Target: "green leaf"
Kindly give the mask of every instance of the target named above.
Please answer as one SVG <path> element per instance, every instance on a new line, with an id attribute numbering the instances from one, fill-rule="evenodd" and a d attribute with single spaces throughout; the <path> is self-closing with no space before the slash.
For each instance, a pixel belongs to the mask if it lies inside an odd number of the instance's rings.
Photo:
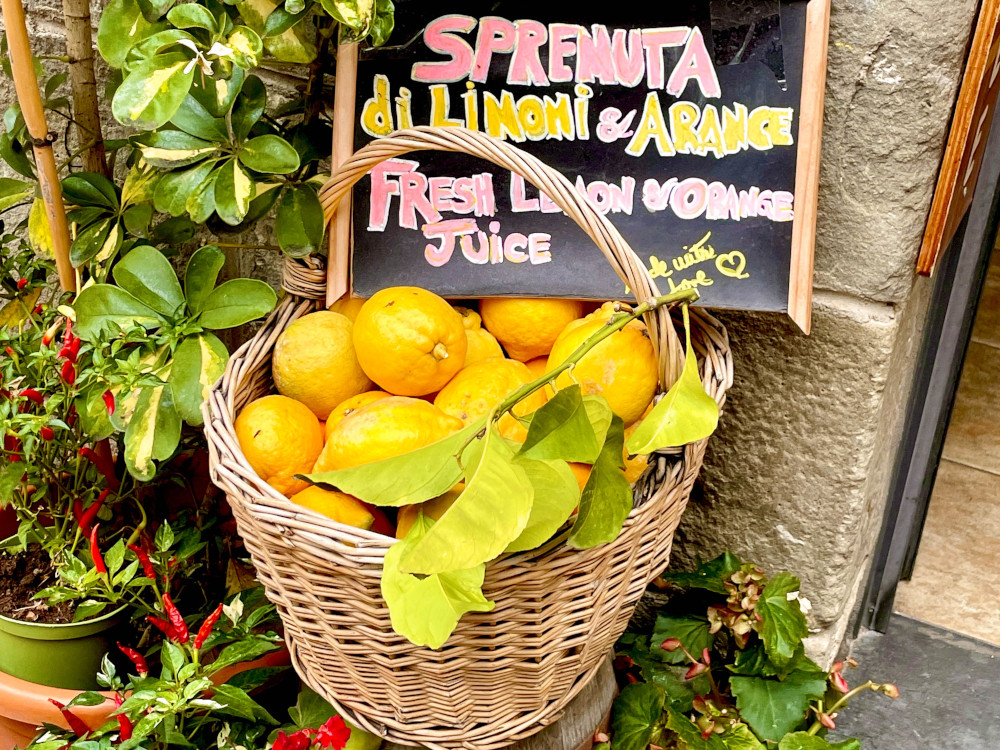
<path id="1" fill-rule="evenodd" d="M 204 223 L 216 211 L 215 192 L 215 185 L 221 173 L 222 167 L 215 168 L 199 183 L 195 186 L 185 202 L 185 209 L 192 220 L 197 223 Z"/>
<path id="2" fill-rule="evenodd" d="M 109 574 L 113 576 L 120 570 L 125 558 L 125 543 L 120 539 L 105 553 L 104 558 Z"/>
<path id="3" fill-rule="evenodd" d="M 188 262 L 184 276 L 185 294 L 189 312 L 195 315 L 200 313 L 204 308 L 205 302 L 215 287 L 219 274 L 225 262 L 225 255 L 218 247 L 210 245 L 201 248 L 192 255 Z"/>
<path id="4" fill-rule="evenodd" d="M 612 706 L 611 727 L 611 750 L 645 750 L 653 740 L 664 709 L 666 695 L 657 685 L 639 682 L 626 685 Z"/>
<path id="5" fill-rule="evenodd" d="M 805 720 L 810 699 L 821 698 L 826 691 L 827 683 L 825 677 L 807 673 L 793 673 L 784 680 L 745 676 L 734 676 L 730 678 L 730 688 L 735 698 L 742 717 L 762 739 L 778 742 L 786 734 L 792 731 Z"/>
<path id="6" fill-rule="evenodd" d="M 309 687 L 303 683 L 300 688 L 296 705 L 289 709 L 289 716 L 294 725 L 296 730 L 307 729 L 312 729 L 320 726 L 330 718 L 339 715 L 329 703 Z M 382 739 L 345 721 L 346 726 L 351 730 L 351 734 L 343 750 L 378 750 L 382 743 Z"/>
<path id="7" fill-rule="evenodd" d="M 392 0 L 376 0 L 376 14 L 371 26 L 370 35 L 373 45 L 377 47 L 384 45 L 389 38 L 394 28 L 394 6 Z"/>
<path id="8" fill-rule="evenodd" d="M 707 740 L 702 738 L 701 731 L 688 716 L 682 713 L 669 703 L 666 708 L 667 716 L 667 727 L 678 735 L 686 750 L 727 750 L 726 746 L 719 735 L 711 734 Z"/>
<path id="9" fill-rule="evenodd" d="M 185 300 L 179 281 L 170 263 L 162 253 L 149 245 L 140 245 L 129 252 L 114 266 L 113 275 L 117 285 L 164 317 L 175 318 L 183 311 Z"/>
<path id="10" fill-rule="evenodd" d="M 135 237 L 145 237 L 148 231 L 154 209 L 152 205 L 148 203 L 139 205 L 131 206 L 122 213 L 122 223 L 127 233 Z"/>
<path id="11" fill-rule="evenodd" d="M 74 404 L 81 421 L 81 425 L 86 434 L 92 439 L 99 440 L 109 437 L 115 431 L 108 416 L 106 406 L 102 398 L 105 388 L 102 384 L 98 383 L 82 392 L 75 400 Z"/>
<path id="12" fill-rule="evenodd" d="M 284 8 L 278 6 L 267 18 L 263 31 L 263 36 L 265 37 L 280 35 L 300 21 L 305 17 L 307 11 L 303 10 L 293 13 L 288 11 Z"/>
<path id="13" fill-rule="evenodd" d="M 97 35 L 97 46 L 100 53 L 112 68 L 120 68 L 124 65 L 127 54 L 132 47 L 159 28 L 144 17 L 137 0 L 110 0 L 101 13 Z"/>
<path id="14" fill-rule="evenodd" d="M 255 137 L 245 142 L 238 153 L 239 160 L 244 166 L 255 171 L 267 174 L 287 174 L 299 168 L 299 157 L 292 145 L 278 135 L 267 134 Z"/>
<path id="15" fill-rule="evenodd" d="M 465 489 L 427 533 L 404 553 L 400 561 L 401 570 L 411 573 L 428 574 L 467 570 L 496 557 L 523 531 L 529 519 L 533 497 L 533 488 L 524 469 L 512 461 L 514 453 L 502 438 L 494 425 L 490 425 L 466 471 Z"/>
<path id="16" fill-rule="evenodd" d="M 190 92 L 169 122 L 190 135 L 213 143 L 229 141 L 224 119 L 215 116 Z"/>
<path id="17" fill-rule="evenodd" d="M 117 211 L 120 206 L 118 193 L 113 183 L 101 175 L 93 173 L 79 172 L 68 176 L 62 180 L 62 187 L 64 195 L 68 202 L 78 206 L 90 206 L 104 208 L 110 211 Z"/>
<path id="18" fill-rule="evenodd" d="M 139 481 L 149 481 L 156 473 L 155 460 L 167 460 L 172 456 L 180 440 L 181 420 L 174 406 L 171 387 L 164 385 L 142 388 L 135 408 L 125 433 L 125 461 L 129 472 Z"/>
<path id="19" fill-rule="evenodd" d="M 254 279 L 234 279 L 224 283 L 213 290 L 205 299 L 203 307 L 198 319 L 199 323 L 206 328 L 216 330 L 239 326 L 263 316 L 270 312 L 276 304 L 277 297 L 273 289 L 265 282 Z"/>
<path id="20" fill-rule="evenodd" d="M 433 522 L 421 513 L 406 538 L 393 544 L 386 553 L 381 582 L 381 591 L 389 610 L 393 629 L 416 645 L 436 649 L 444 645 L 463 615 L 468 612 L 490 612 L 495 604 L 485 599 L 481 590 L 485 575 L 485 563 L 467 569 L 418 577 L 401 571 L 400 563 L 426 536 Z"/>
<path id="21" fill-rule="evenodd" d="M 714 639 L 707 619 L 692 617 L 674 617 L 659 613 L 651 640 L 650 653 L 668 664 L 685 664 L 689 661 L 682 648 L 672 652 L 660 649 L 660 645 L 666 638 L 678 638 L 686 650 L 698 658 L 706 647 L 711 649 Z"/>
<path id="22" fill-rule="evenodd" d="M 746 648 L 737 651 L 734 661 L 728 668 L 733 674 L 755 676 L 776 677 L 783 678 L 793 672 L 811 673 L 825 676 L 827 672 L 805 655 L 803 644 L 799 644 L 791 661 L 783 668 L 777 667 L 768 657 L 762 642 L 758 641 Z"/>
<path id="23" fill-rule="evenodd" d="M 238 664 L 255 660 L 278 649 L 278 644 L 262 639 L 254 639 L 235 642 L 224 647 L 217 658 L 212 663 L 209 668 L 213 674 L 224 668 Z"/>
<path id="24" fill-rule="evenodd" d="M 195 66 L 190 65 L 188 56 L 177 51 L 152 57 L 136 63 L 115 93 L 112 102 L 112 111 L 116 119 L 123 124 L 149 130 L 162 126 L 172 118 L 187 95 L 193 81 Z"/>
<path id="25" fill-rule="evenodd" d="M 325 223 L 321 204 L 317 195 L 312 189 L 302 185 L 289 185 L 281 194 L 278 204 L 275 225 L 278 244 L 283 252 L 293 257 L 302 257 L 319 251 L 322 241 Z"/>
<path id="26" fill-rule="evenodd" d="M 223 373 L 229 358 L 229 353 L 225 346 L 214 334 L 206 332 L 184 338 L 175 351 L 169 380 L 174 397 L 177 410 L 183 420 L 194 427 L 202 424 L 201 406 L 207 398 L 211 388 Z"/>
<path id="27" fill-rule="evenodd" d="M 236 3 L 244 22 L 262 36 L 265 49 L 280 61 L 309 64 L 316 57 L 318 35 L 314 24 L 310 22 L 297 23 L 280 33 L 268 36 L 266 27 L 272 15 L 280 10 L 280 3 L 273 0 L 247 0 Z"/>
<path id="28" fill-rule="evenodd" d="M 241 91 L 245 78 L 245 72 L 242 68 L 234 67 L 230 78 L 208 78 L 203 81 L 196 79 L 189 93 L 212 117 L 223 118 L 230 112 L 237 97 Z M 199 133 L 193 133 L 201 137 Z"/>
<path id="29" fill-rule="evenodd" d="M 188 203 L 193 194 L 210 176 L 214 167 L 214 161 L 207 161 L 188 169 L 171 172 L 162 176 L 155 188 L 153 200 L 156 210 L 177 217 L 186 212 Z M 209 214 L 215 209 L 213 201 Z"/>
<path id="30" fill-rule="evenodd" d="M 562 460 L 576 462 L 593 463 L 601 453 L 601 445 L 594 432 L 588 410 L 584 404 L 580 386 L 575 384 L 558 392 L 533 414 L 527 436 L 518 454 L 526 458 L 540 460 Z"/>
<path id="31" fill-rule="evenodd" d="M 856 738 L 837 743 L 832 743 L 825 739 L 805 732 L 796 732 L 783 736 L 778 745 L 778 750 L 861 750 L 861 744 Z"/>
<path id="32" fill-rule="evenodd" d="M 266 103 L 266 90 L 262 81 L 256 76 L 247 76 L 232 111 L 231 122 L 237 142 L 241 142 L 245 140 L 253 126 L 262 116 Z"/>
<path id="33" fill-rule="evenodd" d="M 263 51 L 263 44 L 259 35 L 254 31 L 246 26 L 237 26 L 228 38 L 227 44 L 233 51 L 233 60 L 236 65 L 248 70 L 256 68 L 260 63 Z"/>
<path id="34" fill-rule="evenodd" d="M 25 181 L 8 178 L 0 178 L 0 211 L 3 211 L 10 207 L 27 200 L 34 194 L 34 185 Z"/>
<path id="35" fill-rule="evenodd" d="M 504 550 L 509 553 L 534 549 L 550 539 L 566 522 L 580 502 L 580 489 L 574 474 L 565 461 L 538 461 L 516 456 L 515 461 L 525 472 L 533 488 L 533 500 L 527 525 L 518 537 Z"/>
<path id="36" fill-rule="evenodd" d="M 213 688 L 213 699 L 225 707 L 215 710 L 222 714 L 238 717 L 249 721 L 262 722 L 272 725 L 279 724 L 270 714 L 243 690 L 231 684 L 223 684 Z"/>
<path id="37" fill-rule="evenodd" d="M 20 484 L 22 476 L 25 474 L 25 466 L 18 462 L 10 462 L 0 470 L 0 508 L 4 508 L 11 502 L 15 490 Z"/>
<path id="38" fill-rule="evenodd" d="M 218 152 L 217 144 L 198 138 L 180 130 L 160 130 L 142 136 L 135 141 L 140 144 L 139 149 L 147 163 L 155 167 L 174 169 L 198 162 Z"/>
<path id="39" fill-rule="evenodd" d="M 724 747 L 728 750 L 765 750 L 765 745 L 763 745 L 746 725 L 741 723 L 733 726 L 724 733 L 721 737 Z"/>
<path id="40" fill-rule="evenodd" d="M 669 665 L 652 655 L 650 649 L 650 636 L 633 633 L 624 633 L 615 647 L 615 653 L 627 655 L 640 669 L 642 679 L 662 687 L 674 707 L 686 712 L 692 710 L 694 696 L 708 694 L 711 690 L 711 683 L 706 672 L 691 679 L 685 679 L 688 665 Z"/>
<path id="41" fill-rule="evenodd" d="M 720 594 L 728 594 L 724 582 L 742 566 L 742 562 L 734 555 L 728 551 L 713 560 L 702 564 L 693 572 L 669 572 L 662 574 L 661 578 L 678 587 L 708 590 Z"/>
<path id="42" fill-rule="evenodd" d="M 151 229 L 150 239 L 158 244 L 164 244 L 173 247 L 183 244 L 193 239 L 199 226 L 186 216 L 166 218 Z"/>
<path id="43" fill-rule="evenodd" d="M 688 307 L 684 305 L 683 310 L 686 338 L 686 360 L 680 377 L 630 436 L 628 443 L 629 455 L 642 455 L 666 448 L 680 446 L 706 438 L 714 432 L 718 424 L 719 413 L 718 404 L 704 389 L 698 370 L 697 359 L 691 343 Z"/>
<path id="44" fill-rule="evenodd" d="M 788 665 L 794 656 L 801 642 L 809 633 L 805 618 L 796 599 L 789 599 L 788 595 L 799 590 L 800 581 L 789 573 L 780 573 L 767 581 L 758 603 L 757 611 L 762 618 L 760 633 L 768 656 L 774 664 L 780 668 Z"/>
<path id="45" fill-rule="evenodd" d="M 175 644 L 168 641 L 163 644 L 161 652 L 161 663 L 167 675 L 172 676 L 176 674 L 186 662 L 183 650 Z"/>
<path id="46" fill-rule="evenodd" d="M 468 460 L 471 448 L 466 448 L 461 464 L 458 453 L 471 437 L 483 429 L 485 417 L 439 441 L 401 455 L 346 469 L 301 475 L 302 479 L 327 489 L 340 490 L 373 505 L 395 507 L 420 503 L 438 496 L 450 490 L 463 476 L 462 464 Z"/>
<path id="47" fill-rule="evenodd" d="M 253 179 L 236 158 L 225 161 L 218 169 L 214 187 L 214 198 L 216 211 L 222 220 L 231 225 L 239 224 L 243 219 L 255 194 L 255 185 Z"/>
<path id="48" fill-rule="evenodd" d="M 126 291 L 115 286 L 106 284 L 98 284 L 86 288 L 79 294 L 74 304 L 77 317 L 74 333 L 86 341 L 93 341 L 107 323 L 114 323 L 122 327 L 137 325 L 149 329 L 162 325 L 163 319 L 151 308 Z"/>
<path id="49" fill-rule="evenodd" d="M 212 35 L 217 34 L 219 30 L 215 19 L 210 11 L 205 7 L 194 2 L 190 2 L 175 6 L 167 12 L 166 18 L 174 27 L 185 29 L 197 28 L 206 30 Z"/>
<path id="50" fill-rule="evenodd" d="M 115 247 L 121 239 L 121 234 L 114 231 L 118 224 L 113 218 L 105 218 L 90 225 L 78 233 L 77 237 L 73 240 L 70 250 L 70 259 L 73 267 L 79 267 L 104 253 L 110 247 Z"/>
<path id="51" fill-rule="evenodd" d="M 321 0 L 321 4 L 324 10 L 334 19 L 340 23 L 355 30 L 360 31 L 367 28 L 367 23 L 370 19 L 363 18 L 359 8 L 358 0 Z"/>
<path id="52" fill-rule="evenodd" d="M 582 493 L 579 512 L 566 544 L 579 550 L 610 542 L 616 539 L 633 505 L 632 489 L 623 472 L 624 423 L 616 414 L 610 426 L 605 444 L 593 465 L 587 482 Z"/>

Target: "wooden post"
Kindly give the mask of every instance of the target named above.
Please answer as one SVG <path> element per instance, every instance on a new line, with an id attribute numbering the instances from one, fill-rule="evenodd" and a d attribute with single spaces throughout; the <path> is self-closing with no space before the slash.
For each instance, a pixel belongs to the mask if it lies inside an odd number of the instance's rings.
<path id="1" fill-rule="evenodd" d="M 333 147 L 331 163 L 331 172 L 335 171 L 354 151 L 354 127 L 358 48 L 358 43 L 341 43 L 338 45 L 334 102 L 333 135 Z M 351 233 L 351 194 L 347 193 L 339 203 L 330 225 L 326 304 L 330 305 L 348 292 Z"/>
<path id="2" fill-rule="evenodd" d="M 94 69 L 94 57 L 91 14 L 89 0 L 63 0 L 63 10 L 66 27 L 66 46 L 69 59 L 69 73 L 73 103 L 73 112 L 80 148 L 85 147 L 81 154 L 85 170 L 110 177 L 100 119 L 96 79 Z"/>
<path id="3" fill-rule="evenodd" d="M 0 0 L 7 34 L 11 67 L 17 96 L 27 128 L 32 139 L 39 182 L 49 224 L 54 254 L 61 285 L 64 291 L 76 291 L 76 277 L 69 259 L 70 238 L 59 178 L 43 106 L 33 65 L 23 6 L 20 0 Z"/>

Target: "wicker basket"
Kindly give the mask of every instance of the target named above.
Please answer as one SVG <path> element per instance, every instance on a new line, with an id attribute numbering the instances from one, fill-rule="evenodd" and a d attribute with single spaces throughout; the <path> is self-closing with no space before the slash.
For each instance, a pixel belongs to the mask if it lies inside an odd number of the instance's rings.
<path id="1" fill-rule="evenodd" d="M 438 748 L 496 749 L 529 736 L 553 721 L 600 667 L 603 658 L 625 628 L 646 586 L 667 564 L 673 534 L 702 463 L 705 441 L 650 459 L 651 467 L 635 486 L 636 504 L 616 541 L 582 552 L 565 546 L 565 532 L 537 550 L 504 557 L 488 565 L 483 591 L 497 605 L 491 614 L 466 614 L 445 646 L 437 651 L 415 646 L 394 632 L 379 590 L 383 557 L 394 539 L 342 525 L 291 503 L 259 478 L 245 461 L 233 432 L 233 420 L 244 404 L 273 391 L 269 362 L 276 339 L 291 321 L 322 306 L 326 276 L 318 260 L 287 262 L 283 283 L 289 293 L 257 334 L 235 353 L 204 409 L 213 480 L 225 490 L 261 582 L 280 613 L 293 662 L 300 676 L 354 723 L 395 742 Z M 376 163 L 414 150 L 443 150 L 474 154 L 521 175 L 545 192 L 587 231 L 640 300 L 659 293 L 652 279 L 618 232 L 561 175 L 516 148 L 476 132 L 454 128 L 418 128 L 399 132 L 367 145 L 342 166 L 320 194 L 328 221 L 339 199 Z M 722 405 L 733 375 L 727 333 L 720 323 L 701 310 L 692 314 L 693 339 L 707 391 Z M 661 383 L 671 383 L 681 369 L 683 353 L 669 312 L 661 308 L 646 321 L 661 364 Z"/>

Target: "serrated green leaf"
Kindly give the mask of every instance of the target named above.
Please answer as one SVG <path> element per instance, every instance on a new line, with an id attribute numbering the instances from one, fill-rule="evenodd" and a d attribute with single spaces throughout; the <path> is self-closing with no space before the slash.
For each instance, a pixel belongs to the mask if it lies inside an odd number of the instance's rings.
<path id="1" fill-rule="evenodd" d="M 742 717 L 762 739 L 776 742 L 805 721 L 810 699 L 821 698 L 826 691 L 827 683 L 826 677 L 807 673 L 793 673 L 783 680 L 759 677 L 737 676 L 730 677 L 730 688 L 735 698 Z"/>
<path id="2" fill-rule="evenodd" d="M 565 461 L 539 461 L 516 456 L 515 461 L 525 472 L 534 489 L 533 500 L 527 525 L 518 537 L 504 550 L 509 553 L 534 549 L 550 539 L 570 517 L 580 502 L 580 489 L 575 476 Z"/>
<path id="3" fill-rule="evenodd" d="M 302 257 L 319 251 L 322 241 L 325 223 L 322 206 L 316 193 L 308 187 L 300 185 L 291 185 L 281 193 L 278 205 L 275 226 L 276 234 L 279 246 L 284 253 L 293 257 Z"/>
<path id="4" fill-rule="evenodd" d="M 401 560 L 419 545 L 433 527 L 432 522 L 421 513 L 406 538 L 392 545 L 386 553 L 381 582 L 381 591 L 389 609 L 393 629 L 416 645 L 436 649 L 444 645 L 463 615 L 468 612 L 491 612 L 495 604 L 485 599 L 481 590 L 485 575 L 485 563 L 467 569 L 418 577 L 401 571 Z"/>
<path id="5" fill-rule="evenodd" d="M 632 489 L 624 474 L 623 467 L 624 424 L 619 416 L 615 415 L 608 430 L 606 440 L 598 458 L 593 464 L 588 480 L 582 492 L 579 512 L 566 544 L 579 549 L 588 548 L 613 541 L 618 535 L 633 506 Z"/>
<path id="6" fill-rule="evenodd" d="M 194 75 L 194 66 L 189 65 L 190 59 L 185 53 L 173 52 L 142 60 L 130 67 L 130 72 L 116 91 L 112 101 L 112 111 L 116 119 L 123 124 L 149 130 L 162 126 L 171 119 L 190 90 Z"/>
<path id="7" fill-rule="evenodd" d="M 639 682 L 626 685 L 613 704 L 611 720 L 611 750 L 646 750 L 649 744 L 655 739 L 656 729 L 663 713 L 666 695 L 657 685 Z"/>
<path id="8" fill-rule="evenodd" d="M 183 420 L 194 427 L 202 424 L 201 408 L 211 388 L 223 373 L 230 355 L 224 344 L 213 334 L 206 332 L 184 338 L 175 351 L 169 381 L 174 397 L 177 410 Z"/>
<path id="9" fill-rule="evenodd" d="M 216 177 L 214 187 L 214 198 L 216 211 L 222 220 L 231 225 L 239 224 L 243 219 L 255 194 L 255 185 L 253 180 L 237 159 L 228 159 L 216 171 Z"/>
<path id="10" fill-rule="evenodd" d="M 783 736 L 778 745 L 778 750 L 861 750 L 861 744 L 856 738 L 837 743 L 832 743 L 825 739 L 805 732 L 796 732 Z"/>
<path id="11" fill-rule="evenodd" d="M 683 650 L 665 651 L 659 646 L 667 638 L 678 638 L 691 655 L 700 656 L 705 648 L 712 648 L 713 638 L 708 621 L 704 618 L 688 617 L 675 617 L 659 613 L 656 620 L 650 648 L 650 654 L 667 664 L 688 664 L 688 659 Z"/>
<path id="12" fill-rule="evenodd" d="M 701 440 L 712 434 L 718 425 L 719 413 L 718 404 L 705 390 L 699 374 L 696 355 L 691 344 L 689 314 L 686 304 L 683 311 L 686 339 L 686 355 L 684 367 L 679 378 L 642 421 L 629 438 L 628 451 L 630 455 L 644 455 L 667 448 L 681 446 Z"/>
<path id="13" fill-rule="evenodd" d="M 758 603 L 757 610 L 762 619 L 760 626 L 760 634 L 769 658 L 779 668 L 787 666 L 794 656 L 801 642 L 809 633 L 805 617 L 802 613 L 797 600 L 788 598 L 789 594 L 799 591 L 799 580 L 788 573 L 780 573 L 767 581 Z"/>
<path id="14" fill-rule="evenodd" d="M 490 425 L 466 468 L 464 490 L 427 533 L 401 556 L 400 567 L 403 572 L 422 574 L 443 573 L 470 569 L 501 554 L 523 531 L 529 519 L 533 498 L 533 488 L 524 469 L 513 462 L 514 452 L 501 437 L 495 425 Z"/>
<path id="15" fill-rule="evenodd" d="M 204 304 L 215 287 L 219 274 L 225 263 L 225 255 L 217 246 L 209 245 L 201 248 L 194 253 L 189 260 L 186 269 L 184 279 L 185 294 L 189 312 L 195 315 L 200 313 L 204 308 Z"/>
<path id="16" fill-rule="evenodd" d="M 742 566 L 742 562 L 734 555 L 728 551 L 711 561 L 702 564 L 693 572 L 667 572 L 661 575 L 663 579 L 681 588 L 691 588 L 707 590 L 720 594 L 728 594 L 724 582 Z"/>
<path id="17" fill-rule="evenodd" d="M 97 35 L 97 46 L 100 53 L 112 68 L 120 68 L 124 65 L 127 54 L 132 47 L 159 28 L 144 17 L 137 0 L 110 0 L 101 13 Z"/>
<path id="18" fill-rule="evenodd" d="M 255 171 L 267 174 L 287 174 L 299 168 L 299 159 L 298 154 L 288 142 L 279 136 L 269 134 L 255 137 L 245 142 L 238 153 L 239 160 L 244 166 Z"/>
<path id="19" fill-rule="evenodd" d="M 154 310 L 124 290 L 112 285 L 98 284 L 82 289 L 74 304 L 77 320 L 73 332 L 84 340 L 93 341 L 103 327 L 110 323 L 114 323 L 123 327 L 138 325 L 148 329 L 161 325 L 163 320 Z"/>
<path id="20" fill-rule="evenodd" d="M 575 384 L 558 392 L 533 414 L 526 439 L 518 454 L 526 458 L 540 460 L 561 460 L 586 463 L 593 463 L 601 453 L 602 446 L 594 432 L 588 410 L 585 406 L 580 386 Z M 599 411 L 599 402 L 593 401 L 591 409 Z"/>
<path id="21" fill-rule="evenodd" d="M 254 279 L 234 279 L 224 283 L 213 290 L 206 298 L 198 320 L 203 327 L 215 330 L 239 326 L 263 316 L 270 312 L 276 304 L 277 297 L 273 289 L 265 282 Z"/>
<path id="22" fill-rule="evenodd" d="M 153 247 L 146 245 L 140 245 L 129 252 L 114 266 L 113 275 L 117 285 L 164 317 L 174 318 L 182 311 L 185 303 L 184 295 L 176 275 L 170 263 L 165 256 Z"/>
<path id="23" fill-rule="evenodd" d="M 170 386 L 143 387 L 125 433 L 125 462 L 130 473 L 139 481 L 149 481 L 156 473 L 155 461 L 166 460 L 172 456 L 180 440 L 181 420 L 175 408 Z"/>

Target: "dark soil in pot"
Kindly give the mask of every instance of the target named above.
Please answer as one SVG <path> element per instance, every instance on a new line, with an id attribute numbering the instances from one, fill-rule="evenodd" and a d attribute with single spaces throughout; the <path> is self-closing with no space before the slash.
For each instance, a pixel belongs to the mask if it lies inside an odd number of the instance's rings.
<path id="1" fill-rule="evenodd" d="M 64 602 L 52 607 L 43 601 L 31 598 L 39 591 L 57 582 L 57 575 L 46 552 L 37 544 L 31 544 L 27 550 L 16 554 L 0 554 L 0 614 L 19 621 L 52 624 L 72 623 L 75 608 L 71 602 Z"/>

